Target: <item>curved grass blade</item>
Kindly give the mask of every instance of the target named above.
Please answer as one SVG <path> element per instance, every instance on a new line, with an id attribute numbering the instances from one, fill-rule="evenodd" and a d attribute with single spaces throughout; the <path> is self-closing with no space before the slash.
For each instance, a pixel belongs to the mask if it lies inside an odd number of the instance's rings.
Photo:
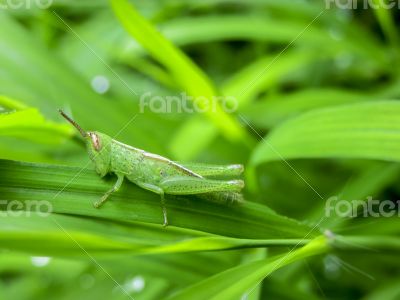
<path id="1" fill-rule="evenodd" d="M 336 89 L 319 88 L 321 89 L 308 89 L 288 94 L 265 98 L 253 103 L 241 111 L 247 120 L 258 127 L 265 128 L 271 128 L 284 121 L 297 116 L 308 111 L 315 109 L 329 107 L 346 104 L 351 104 L 357 102 L 368 101 L 368 96 L 367 95 L 352 91 Z"/>
<path id="2" fill-rule="evenodd" d="M 204 109 L 207 115 L 227 138 L 236 141 L 249 138 L 246 133 L 237 121 L 228 115 L 215 100 L 217 93 L 210 80 L 187 56 L 166 39 L 144 18 L 135 9 L 127 0 L 111 0 L 112 7 L 116 15 L 126 30 L 157 60 L 167 69 L 181 88 L 197 99 L 196 103 L 200 108 Z M 208 108 L 213 106 L 213 110 Z"/>
<path id="3" fill-rule="evenodd" d="M 15 137 L 38 143 L 57 145 L 66 140 L 74 135 L 74 131 L 66 124 L 58 124 L 54 122 L 48 121 L 43 117 L 37 109 L 33 108 L 30 108 L 12 112 L 0 114 L 0 136 Z M 12 104 L 9 101 L 8 104 Z"/>
<path id="4" fill-rule="evenodd" d="M 160 226 L 135 222 L 115 222 L 108 220 L 86 218 L 82 216 L 73 216 L 53 214 L 48 215 L 43 212 L 36 212 L 20 210 L 7 210 L 6 207 L 12 205 L 16 208 L 19 202 L 1 200 L 0 211 L 0 225 L 3 229 L 0 234 L 1 249 L 23 252 L 38 256 L 59 256 L 78 257 L 82 255 L 82 247 L 92 255 L 104 257 L 112 257 L 124 255 L 156 254 L 177 253 L 239 249 L 243 248 L 301 246 L 307 243 L 309 239 L 267 239 L 263 240 L 231 238 L 180 228 L 170 228 L 166 230 Z M 37 206 L 44 206 L 43 202 L 37 201 Z M 30 202 L 31 208 L 34 202 Z"/>
<path id="5" fill-rule="evenodd" d="M 100 209 L 93 208 L 93 203 L 99 199 L 114 183 L 114 178 L 106 180 L 100 178 L 94 171 L 73 167 L 22 163 L 12 161 L 0 160 L 0 195 L 1 199 L 20 201 L 24 203 L 28 200 L 49 201 L 55 213 L 63 213 L 88 217 L 96 217 L 118 221 L 137 221 L 157 224 L 161 229 L 162 215 L 159 197 L 155 194 L 144 190 L 133 184 L 128 183 L 124 184 L 119 192 L 115 193 L 108 203 Z M 231 204 L 227 203 L 217 203 L 200 199 L 196 197 L 167 197 L 167 202 L 170 224 L 177 227 L 196 230 L 229 237 L 251 239 L 264 239 L 301 238 L 310 231 L 310 227 L 303 225 L 296 221 L 279 215 L 265 206 L 249 202 Z"/>
<path id="6" fill-rule="evenodd" d="M 378 101 L 380 102 L 360 103 L 323 109 L 314 110 L 287 121 L 275 128 L 255 150 L 251 159 L 251 164 L 255 165 L 281 159 L 316 158 L 346 158 L 375 159 L 387 161 L 400 161 L 400 103 L 396 101 Z"/>
<path id="7" fill-rule="evenodd" d="M 318 237 L 302 248 L 297 250 L 288 252 L 282 255 L 241 265 L 230 269 L 210 277 L 184 290 L 169 298 L 169 300 L 192 299 L 208 299 L 212 300 L 221 299 L 241 299 L 266 277 L 278 269 L 292 263 L 305 258 L 321 254 L 325 252 L 329 249 L 324 237 Z"/>

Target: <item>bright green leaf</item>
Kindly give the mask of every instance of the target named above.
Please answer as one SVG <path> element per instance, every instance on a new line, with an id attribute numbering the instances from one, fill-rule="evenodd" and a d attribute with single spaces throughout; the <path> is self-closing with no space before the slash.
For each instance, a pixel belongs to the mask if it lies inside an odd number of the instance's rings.
<path id="1" fill-rule="evenodd" d="M 251 160 L 253 165 L 275 160 L 303 158 L 355 158 L 374 159 L 390 161 L 400 161 L 400 103 L 396 101 L 380 101 L 382 102 L 352 104 L 311 111 L 288 121 L 275 128 L 255 150 Z"/>

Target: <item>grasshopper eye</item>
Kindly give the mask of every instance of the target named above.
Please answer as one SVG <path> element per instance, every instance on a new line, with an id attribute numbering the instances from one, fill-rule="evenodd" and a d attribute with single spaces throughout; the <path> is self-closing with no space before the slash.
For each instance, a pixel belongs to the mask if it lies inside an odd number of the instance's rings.
<path id="1" fill-rule="evenodd" d="M 100 151 L 101 147 L 100 140 L 97 134 L 95 133 L 89 133 L 91 140 L 95 150 L 98 151 Z"/>

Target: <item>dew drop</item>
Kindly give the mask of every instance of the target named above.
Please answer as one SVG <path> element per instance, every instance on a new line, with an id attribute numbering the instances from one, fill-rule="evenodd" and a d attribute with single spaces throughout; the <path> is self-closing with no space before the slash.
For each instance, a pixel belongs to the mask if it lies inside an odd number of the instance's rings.
<path id="1" fill-rule="evenodd" d="M 145 286 L 145 281 L 143 277 L 139 275 L 138 275 L 129 280 L 124 284 L 124 288 L 129 292 L 139 292 L 143 290 Z"/>
<path id="2" fill-rule="evenodd" d="M 43 267 L 47 265 L 48 265 L 51 260 L 51 257 L 31 257 L 31 261 L 34 266 L 37 267 Z"/>
<path id="3" fill-rule="evenodd" d="M 98 75 L 94 77 L 91 82 L 91 87 L 92 85 L 93 90 L 99 94 L 103 94 L 107 92 L 108 91 L 110 87 L 110 83 L 107 77 L 106 77 L 102 75 Z"/>

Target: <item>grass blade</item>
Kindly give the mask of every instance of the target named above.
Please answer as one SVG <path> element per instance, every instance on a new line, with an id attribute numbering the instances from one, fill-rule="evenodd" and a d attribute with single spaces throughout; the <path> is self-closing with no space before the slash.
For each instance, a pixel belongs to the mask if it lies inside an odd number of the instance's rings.
<path id="1" fill-rule="evenodd" d="M 116 15 L 126 30 L 157 60 L 168 69 L 172 76 L 182 89 L 186 90 L 190 95 L 198 99 L 204 99 L 196 102 L 199 107 L 206 110 L 208 116 L 227 138 L 237 141 L 242 139 L 247 136 L 245 132 L 238 122 L 224 112 L 214 98 L 217 93 L 211 82 L 205 74 L 182 52 L 160 34 L 147 20 L 143 18 L 129 2 L 125 0 L 111 0 L 112 7 Z M 206 108 L 208 107 L 215 107 L 215 111 Z"/>
<path id="2" fill-rule="evenodd" d="M 137 221 L 157 224 L 161 229 L 162 217 L 159 197 L 155 194 L 144 190 L 131 183 L 126 182 L 118 193 L 100 209 L 94 209 L 93 204 L 113 185 L 114 181 L 101 179 L 94 171 L 73 167 L 22 163 L 4 160 L 0 160 L 0 171 L 2 175 L 0 182 L 0 191 L 1 199 L 9 201 L 14 200 L 24 203 L 28 200 L 47 201 L 51 203 L 54 212 L 89 217 L 94 217 L 127 222 Z M 229 237 L 253 239 L 301 238 L 310 231 L 310 227 L 288 218 L 280 216 L 265 206 L 249 202 L 238 204 L 215 203 L 194 197 L 168 197 L 167 202 L 170 224 L 177 227 L 196 230 Z"/>
<path id="3" fill-rule="evenodd" d="M 307 257 L 314 256 L 323 253 L 328 250 L 326 242 L 322 236 L 314 240 L 302 248 L 298 250 L 274 257 L 241 265 L 237 267 L 229 269 L 223 272 L 206 279 L 182 291 L 176 295 L 167 299 L 171 300 L 192 299 L 194 300 L 207 299 L 213 300 L 220 299 L 241 299 L 253 287 L 260 283 L 266 277 L 278 269 L 286 265 Z"/>
<path id="4" fill-rule="evenodd" d="M 400 103 L 396 101 L 381 101 L 369 103 L 361 103 L 311 111 L 288 121 L 277 127 L 267 136 L 266 140 L 257 147 L 252 156 L 251 161 L 253 165 L 275 160 L 303 158 L 353 158 L 374 159 L 390 161 L 400 161 Z"/>

